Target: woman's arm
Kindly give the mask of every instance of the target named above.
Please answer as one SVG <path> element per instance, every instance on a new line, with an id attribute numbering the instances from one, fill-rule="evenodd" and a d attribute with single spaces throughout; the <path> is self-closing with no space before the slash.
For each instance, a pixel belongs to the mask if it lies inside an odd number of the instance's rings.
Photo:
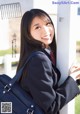
<path id="1" fill-rule="evenodd" d="M 44 54 L 39 54 L 37 55 L 31 59 L 27 68 L 27 76 L 25 76 L 22 80 L 24 88 L 28 88 L 34 100 L 45 112 L 49 114 L 53 114 L 54 112 L 54 114 L 58 111 L 67 103 L 71 100 L 79 93 L 79 89 L 75 81 L 70 77 L 69 76 L 61 86 L 56 89 L 58 90 L 54 90 L 54 85 L 53 87 L 55 80 L 53 80 L 52 76 L 55 76 L 52 73 L 52 66 L 50 61 L 48 57 Z"/>

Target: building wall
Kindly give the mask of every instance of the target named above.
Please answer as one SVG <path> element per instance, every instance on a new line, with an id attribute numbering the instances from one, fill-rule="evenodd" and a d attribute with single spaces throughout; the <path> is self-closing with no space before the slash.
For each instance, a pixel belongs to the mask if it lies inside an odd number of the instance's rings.
<path id="1" fill-rule="evenodd" d="M 8 4 L 13 3 L 20 2 L 21 7 L 21 11 L 22 15 L 23 15 L 25 11 L 30 10 L 32 8 L 40 8 L 47 12 L 49 14 L 53 21 L 55 27 L 56 35 L 57 38 L 57 6 L 56 4 L 52 4 L 52 0 L 45 0 L 47 1 L 39 0 L 12 0 L 14 1 L 8 0 L 0 0 L 0 5 L 4 4 Z M 0 49 L 4 49 L 12 47 L 11 46 L 12 35 L 16 32 L 17 40 L 17 47 L 21 46 L 20 45 L 20 28 L 21 16 L 20 18 L 10 19 L 6 21 L 8 22 L 3 21 L 5 20 L 0 20 L 0 32 L 1 30 L 0 35 L 0 41 L 3 41 L 1 42 L 0 43 Z M 75 13 L 75 17 L 73 18 L 73 22 L 75 18 L 75 22 L 74 25 L 77 29 L 80 25 L 80 20 L 79 22 L 80 18 L 80 15 L 77 15 L 77 7 L 78 7 L 76 4 L 75 10 L 72 12 Z M 79 29 L 75 30 L 77 31 L 73 31 L 75 32 L 75 37 L 77 41 L 78 39 L 79 41 L 80 37 Z M 6 44 L 5 46 L 1 45 L 4 44 L 4 40 L 2 39 L 5 39 L 6 43 Z M 6 29 L 5 26 L 1 23 L 5 23 L 7 25 Z M 4 33 L 4 29 L 5 27 L 5 31 Z M 72 28 L 74 28 L 73 25 Z M 54 0 L 56 1 L 58 0 Z M 8 30 L 7 28 L 8 26 Z"/>
<path id="2" fill-rule="evenodd" d="M 0 24 L 1 25 L 0 28 L 0 32 L 1 30 L 0 35 L 0 41 L 3 41 L 1 42 L 0 43 L 0 50 L 4 50 L 10 48 L 12 48 L 12 41 L 14 37 L 13 36 L 15 33 L 16 35 L 16 44 L 17 50 L 19 53 L 20 41 L 20 26 L 21 18 L 22 16 L 17 18 L 12 18 L 14 17 L 7 19 L 8 18 L 1 19 L 1 14 L 0 16 L 0 22 L 3 24 Z M 56 29 L 57 27 L 57 14 L 56 16 L 57 12 L 57 8 L 56 4 L 54 8 L 54 5 L 53 7 L 52 0 L 46 0 L 46 2 L 42 0 L 13 0 L 15 1 L 7 0 L 0 0 L 0 5 L 9 4 L 15 3 L 19 2 L 21 6 L 21 14 L 23 15 L 25 11 L 26 13 L 26 11 L 31 9 L 34 8 L 40 8 L 46 11 L 51 17 L 55 26 Z M 5 26 L 5 24 L 7 24 L 6 29 Z M 4 33 L 4 27 L 5 29 L 5 34 Z M 6 42 L 6 43 L 5 45 L 4 38 Z M 2 31 L 1 29 L 2 27 Z"/>

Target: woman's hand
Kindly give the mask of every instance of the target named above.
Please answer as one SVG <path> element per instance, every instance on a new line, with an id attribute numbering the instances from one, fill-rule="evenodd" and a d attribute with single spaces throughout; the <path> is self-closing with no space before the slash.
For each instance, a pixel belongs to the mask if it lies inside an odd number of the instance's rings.
<path id="1" fill-rule="evenodd" d="M 80 80 L 80 66 L 79 66 L 75 65 L 77 66 L 72 66 L 70 69 L 69 75 L 75 80 Z"/>

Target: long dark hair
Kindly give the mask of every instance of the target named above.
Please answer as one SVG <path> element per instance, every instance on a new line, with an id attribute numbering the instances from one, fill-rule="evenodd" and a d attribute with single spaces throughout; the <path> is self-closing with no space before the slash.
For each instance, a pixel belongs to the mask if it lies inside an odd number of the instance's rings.
<path id="1" fill-rule="evenodd" d="M 20 50 L 20 57 L 19 64 L 17 70 L 18 70 L 22 67 L 25 62 L 26 58 L 30 55 L 32 51 L 41 50 L 39 49 L 45 48 L 45 44 L 43 47 L 43 43 L 39 41 L 35 40 L 37 39 L 32 38 L 31 34 L 30 33 L 30 29 L 32 21 L 36 16 L 42 18 L 40 17 L 45 17 L 49 18 L 53 26 L 54 27 L 53 23 L 49 15 L 44 11 L 40 9 L 32 9 L 29 11 L 25 12 L 22 18 L 21 23 L 21 43 L 20 47 L 21 45 Z M 51 49 L 54 53 L 54 54 L 56 58 L 56 46 L 55 33 L 54 36 L 52 43 L 49 45 Z"/>

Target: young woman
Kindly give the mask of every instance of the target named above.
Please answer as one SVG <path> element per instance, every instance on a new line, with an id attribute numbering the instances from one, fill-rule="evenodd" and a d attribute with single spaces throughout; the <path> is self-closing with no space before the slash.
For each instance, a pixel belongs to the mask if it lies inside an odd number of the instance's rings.
<path id="1" fill-rule="evenodd" d="M 64 83 L 59 86 L 59 83 L 58 85 L 61 76 L 60 72 L 56 67 L 56 48 L 55 33 L 55 29 L 52 21 L 48 14 L 44 11 L 40 9 L 32 9 L 29 11 L 25 12 L 25 13 L 22 18 L 21 25 L 21 47 L 19 64 L 17 70 L 18 71 L 24 64 L 26 60 L 31 54 L 32 53 L 36 51 L 41 51 L 33 57 L 32 57 L 28 64 L 26 66 L 22 75 L 22 78 L 20 79 L 20 83 L 23 89 L 31 95 L 34 100 L 40 107 L 44 112 L 44 114 L 59 114 L 60 109 L 70 101 L 77 95 L 79 94 L 79 90 L 78 86 L 76 82 L 77 79 L 80 79 L 80 74 L 76 74 L 78 75 L 74 77 L 68 76 L 68 77 L 64 82 Z M 51 53 L 53 53 L 53 57 L 52 59 Z M 80 69 L 75 69 L 77 73 L 77 70 L 80 70 Z M 74 70 L 73 72 L 75 72 Z"/>

